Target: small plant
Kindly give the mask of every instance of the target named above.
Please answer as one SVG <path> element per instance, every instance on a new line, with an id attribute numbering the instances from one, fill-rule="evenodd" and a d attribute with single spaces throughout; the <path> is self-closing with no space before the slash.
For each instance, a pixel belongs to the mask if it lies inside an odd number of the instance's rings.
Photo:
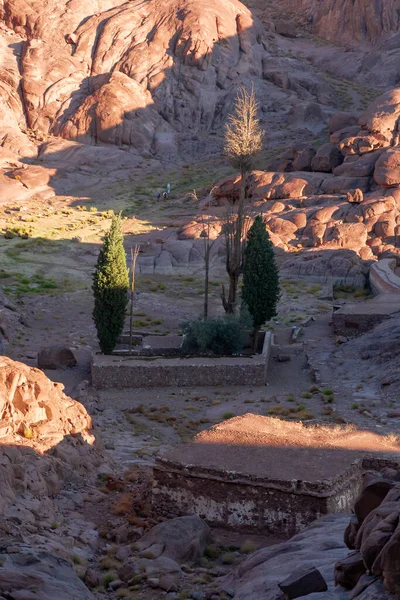
<path id="1" fill-rule="evenodd" d="M 105 589 L 107 589 L 110 583 L 114 581 L 116 579 L 116 575 L 114 573 L 110 572 L 107 572 L 102 578 L 101 582 Z"/>
<path id="2" fill-rule="evenodd" d="M 334 393 L 332 389 L 330 388 L 322 388 L 321 390 L 322 394 L 327 395 L 334 395 Z"/>
<path id="3" fill-rule="evenodd" d="M 58 526 L 57 522 L 52 522 L 51 525 L 51 529 L 54 530 L 58 528 Z"/>
<path id="4" fill-rule="evenodd" d="M 207 558 L 211 559 L 215 559 L 219 557 L 221 552 L 219 548 L 214 544 L 209 544 L 205 549 L 204 554 Z"/>
<path id="5" fill-rule="evenodd" d="M 232 412 L 228 412 L 230 411 L 223 413 L 223 419 L 227 420 L 235 417 L 235 414 Z"/>
<path id="6" fill-rule="evenodd" d="M 241 546 L 239 551 L 243 554 L 250 554 L 257 550 L 258 546 L 254 541 L 250 540 L 245 540 Z"/>
<path id="7" fill-rule="evenodd" d="M 303 392 L 301 395 L 302 398 L 307 399 L 313 398 L 312 397 L 312 393 L 308 392 Z"/>
<path id="8" fill-rule="evenodd" d="M 77 554 L 73 554 L 72 559 L 73 563 L 77 565 L 81 565 L 82 563 L 81 559 L 80 558 Z"/>
<path id="9" fill-rule="evenodd" d="M 359 404 L 357 403 L 353 403 L 351 406 L 351 407 L 353 410 L 357 410 L 359 408 Z"/>
<path id="10" fill-rule="evenodd" d="M 235 554 L 231 553 L 226 553 L 221 556 L 221 560 L 222 564 L 224 564 L 229 565 L 234 563 L 235 561 Z"/>

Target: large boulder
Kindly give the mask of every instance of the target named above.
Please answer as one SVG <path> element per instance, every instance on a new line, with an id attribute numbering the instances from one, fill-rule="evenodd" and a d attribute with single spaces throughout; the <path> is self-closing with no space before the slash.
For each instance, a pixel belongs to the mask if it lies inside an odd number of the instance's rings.
<path id="1" fill-rule="evenodd" d="M 296 198 L 310 193 L 314 191 L 313 180 L 309 175 L 299 176 L 295 174 L 287 173 L 277 173 L 256 171 L 251 174 L 249 181 L 249 188 L 252 198 L 257 199 L 265 199 L 270 200 Z"/>
<path id="2" fill-rule="evenodd" d="M 280 237 L 280 239 L 286 243 L 295 238 L 296 236 L 297 226 L 292 222 L 288 220 L 277 217 L 273 217 L 268 220 L 267 224 L 267 228 L 272 232 Z"/>
<path id="3" fill-rule="evenodd" d="M 395 480 L 388 478 L 376 477 L 368 478 L 361 494 L 355 505 L 355 515 L 350 528 L 357 536 L 351 535 L 351 545 L 355 546 L 356 550 L 343 560 L 338 562 L 335 570 L 337 582 L 349 588 L 354 588 L 365 569 L 369 571 L 371 575 L 382 578 L 385 589 L 397 597 L 400 593 L 400 492 L 400 486 Z M 347 539 L 349 535 L 349 526 L 346 531 Z"/>
<path id="4" fill-rule="evenodd" d="M 162 556 L 173 560 L 180 563 L 190 560 L 196 560 L 202 556 L 210 537 L 210 530 L 207 524 L 203 520 L 196 516 L 185 516 L 166 521 L 155 526 L 136 543 L 135 547 L 143 556 L 155 559 Z"/>
<path id="5" fill-rule="evenodd" d="M 392 143 L 399 133 L 398 122 L 400 115 L 400 88 L 395 88 L 385 93 L 375 100 L 367 109 L 360 118 L 359 122 L 362 128 L 373 134 L 377 134 L 383 137 L 386 141 L 386 145 Z"/>
<path id="6" fill-rule="evenodd" d="M 313 146 L 306 146 L 304 149 L 303 148 L 293 162 L 294 170 L 299 171 L 312 171 L 312 162 L 316 154 L 316 151 Z"/>
<path id="7" fill-rule="evenodd" d="M 77 365 L 77 361 L 73 352 L 70 348 L 62 345 L 55 345 L 41 349 L 38 353 L 37 362 L 38 360 L 38 367 L 42 369 L 64 369 L 74 367 Z"/>
<path id="8" fill-rule="evenodd" d="M 331 134 L 344 129 L 350 127 L 358 126 L 359 115 L 355 112 L 351 112 L 337 111 L 332 116 L 329 123 L 329 130 Z"/>
<path id="9" fill-rule="evenodd" d="M 346 193 L 347 191 L 354 190 L 358 188 L 363 192 L 367 192 L 370 187 L 370 177 L 349 177 L 339 176 L 325 179 L 321 186 L 321 191 L 326 194 Z"/>
<path id="10" fill-rule="evenodd" d="M 385 136 L 379 133 L 370 134 L 366 133 L 363 135 L 351 136 L 346 138 L 342 138 L 338 145 L 339 148 L 344 156 L 361 155 L 371 152 L 373 152 L 388 145 Z"/>
<path id="11" fill-rule="evenodd" d="M 330 173 L 331 172 L 342 163 L 344 159 L 343 155 L 335 144 L 329 143 L 325 144 L 319 148 L 315 156 L 312 160 L 311 167 L 313 171 Z"/>
<path id="12" fill-rule="evenodd" d="M 357 250 L 366 245 L 368 235 L 364 224 L 360 223 L 339 223 L 334 226 L 331 236 L 332 242 L 340 247 Z"/>
<path id="13" fill-rule="evenodd" d="M 334 168 L 333 172 L 336 176 L 343 177 L 371 177 L 374 173 L 375 165 L 381 155 L 381 151 L 376 151 L 365 154 L 355 160 L 353 156 L 348 157 L 342 164 Z"/>
<path id="14" fill-rule="evenodd" d="M 376 163 L 375 167 L 374 176 L 375 182 L 385 188 L 400 186 L 400 147 L 395 147 L 383 151 Z"/>

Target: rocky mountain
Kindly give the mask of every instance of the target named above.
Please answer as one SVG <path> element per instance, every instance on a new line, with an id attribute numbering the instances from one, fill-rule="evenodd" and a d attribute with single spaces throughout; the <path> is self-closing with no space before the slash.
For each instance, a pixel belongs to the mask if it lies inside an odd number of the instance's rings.
<path id="1" fill-rule="evenodd" d="M 126 3 L 119 0 L 98 0 L 84 3 L 51 0 L 45 4 L 37 0 L 2 0 L 0 7 L 0 54 L 2 59 L 0 90 L 1 158 L 6 161 L 17 155 L 26 160 L 36 156 L 38 144 L 53 136 L 86 144 L 115 144 L 141 156 L 171 157 L 209 154 L 220 148 L 219 135 L 239 85 L 254 83 L 262 112 L 263 125 L 269 131 L 269 143 L 287 137 L 286 129 L 320 131 L 327 116 L 341 105 L 334 84 L 324 76 L 324 70 L 340 77 L 353 77 L 360 82 L 376 85 L 386 87 L 397 78 L 398 48 L 397 37 L 384 38 L 398 28 L 397 1 L 364 1 L 356 5 L 350 0 L 332 0 L 322 3 L 310 0 L 290 4 L 291 29 L 283 28 L 280 19 L 289 8 L 287 0 L 277 0 L 260 9 L 250 10 L 238 1 L 208 0 L 201 2 L 177 0 L 141 2 L 137 0 Z M 376 51 L 367 46 L 346 54 L 340 47 L 321 48 L 306 36 L 307 31 L 339 44 L 352 40 L 379 41 L 387 44 Z M 59 147 L 51 153 L 59 157 Z"/>
<path id="2" fill-rule="evenodd" d="M 374 43 L 399 31 L 400 23 L 400 5 L 398 0 L 361 0 L 357 2 L 350 0 L 304 0 L 294 3 L 287 0 L 279 0 L 274 3 L 276 8 L 294 13 L 301 23 L 306 26 L 314 33 L 320 37 L 335 43 L 346 43 L 352 45 L 362 42 L 369 43 Z"/>

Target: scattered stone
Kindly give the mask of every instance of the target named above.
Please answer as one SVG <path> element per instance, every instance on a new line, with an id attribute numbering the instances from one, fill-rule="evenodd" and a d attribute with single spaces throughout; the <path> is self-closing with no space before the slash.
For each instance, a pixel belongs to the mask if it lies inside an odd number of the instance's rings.
<path id="1" fill-rule="evenodd" d="M 289 355 L 282 354 L 278 354 L 275 358 L 276 361 L 280 363 L 284 363 L 292 361 L 291 360 L 291 356 Z"/>
<path id="2" fill-rule="evenodd" d="M 326 582 L 318 569 L 313 567 L 305 570 L 304 569 L 300 570 L 289 577 L 279 584 L 279 587 L 289 600 L 293 600 L 300 597 L 313 593 L 320 592 L 324 592 L 328 589 Z"/>
<path id="3" fill-rule="evenodd" d="M 60 345 L 55 345 L 50 347 L 41 349 L 38 353 L 37 359 L 38 361 L 38 367 L 42 369 L 65 369 L 75 367 L 77 363 L 75 356 L 70 348 Z"/>
<path id="4" fill-rule="evenodd" d="M 349 191 L 348 193 L 347 191 L 347 200 L 349 203 L 353 203 L 358 204 L 364 201 L 364 195 L 362 191 L 358 188 L 353 192 Z"/>
<path id="5" fill-rule="evenodd" d="M 335 583 L 347 589 L 353 589 L 362 575 L 367 571 L 361 555 L 359 551 L 354 551 L 345 558 L 337 562 L 335 566 Z"/>
<path id="6" fill-rule="evenodd" d="M 85 573 L 84 580 L 85 584 L 90 588 L 95 588 L 99 585 L 100 581 L 100 577 L 93 568 L 88 568 Z"/>
<path id="7" fill-rule="evenodd" d="M 191 598 L 194 600 L 206 600 L 206 593 L 202 591 L 194 591 L 193 593 L 192 591 Z"/>
<path id="8" fill-rule="evenodd" d="M 165 575 L 159 578 L 159 587 L 167 592 L 176 592 L 178 589 L 178 583 L 176 578 L 172 575 Z"/>

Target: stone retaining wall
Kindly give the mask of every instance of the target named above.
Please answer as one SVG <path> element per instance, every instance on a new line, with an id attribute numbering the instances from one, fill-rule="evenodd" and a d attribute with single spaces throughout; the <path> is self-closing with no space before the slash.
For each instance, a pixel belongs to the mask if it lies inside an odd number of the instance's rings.
<path id="1" fill-rule="evenodd" d="M 387 314 L 378 313 L 374 314 L 364 314 L 361 312 L 347 313 L 343 313 L 340 311 L 336 311 L 333 315 L 333 321 L 334 331 L 336 335 L 340 335 L 346 337 L 353 337 L 370 331 L 375 327 L 391 316 Z"/>
<path id="2" fill-rule="evenodd" d="M 396 259 L 391 259 L 390 258 L 381 260 L 371 265 L 369 276 L 370 284 L 374 294 L 379 294 L 391 292 L 400 293 L 400 277 L 396 275 L 394 271 L 397 265 Z"/>
<path id="3" fill-rule="evenodd" d="M 174 358 L 152 357 L 130 357 L 97 355 L 93 357 L 91 368 L 93 386 L 98 389 L 124 389 L 146 387 L 200 387 L 229 385 L 234 386 L 265 386 L 272 339 L 271 333 L 267 332 L 265 336 L 263 351 L 261 355 L 230 357 L 188 357 Z"/>

